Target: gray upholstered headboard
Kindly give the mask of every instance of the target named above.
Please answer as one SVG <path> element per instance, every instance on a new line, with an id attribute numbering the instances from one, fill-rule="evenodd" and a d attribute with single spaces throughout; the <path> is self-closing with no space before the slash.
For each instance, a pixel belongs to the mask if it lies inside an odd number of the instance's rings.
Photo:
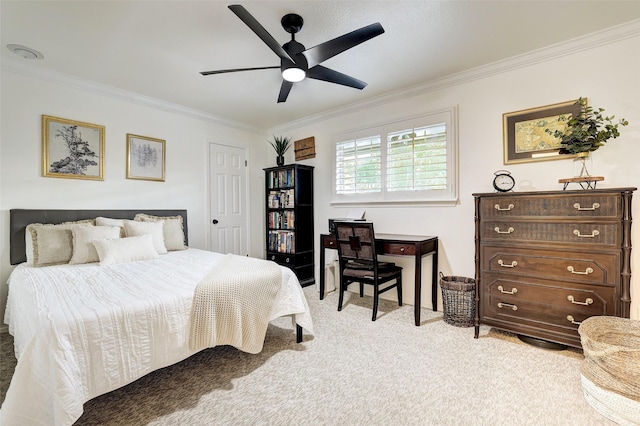
<path id="1" fill-rule="evenodd" d="M 187 210 L 44 210 L 22 209 L 10 209 L 10 264 L 15 265 L 26 261 L 25 229 L 28 224 L 33 223 L 45 223 L 58 224 L 64 222 L 95 218 L 99 216 L 120 219 L 133 219 L 137 213 L 144 213 L 159 216 L 182 216 L 185 235 L 185 244 L 188 244 Z"/>

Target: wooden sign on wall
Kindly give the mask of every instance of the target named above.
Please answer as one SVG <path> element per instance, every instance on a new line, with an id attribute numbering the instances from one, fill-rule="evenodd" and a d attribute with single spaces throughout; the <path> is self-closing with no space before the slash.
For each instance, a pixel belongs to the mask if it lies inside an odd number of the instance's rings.
<path id="1" fill-rule="evenodd" d="M 300 140 L 294 142 L 295 158 L 296 161 L 312 158 L 315 158 L 315 141 L 314 137 L 311 137 Z"/>

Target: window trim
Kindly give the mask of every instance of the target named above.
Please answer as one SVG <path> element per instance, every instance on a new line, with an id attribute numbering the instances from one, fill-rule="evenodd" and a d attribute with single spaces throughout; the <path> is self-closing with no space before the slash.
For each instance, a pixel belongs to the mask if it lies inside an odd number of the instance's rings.
<path id="1" fill-rule="evenodd" d="M 402 206 L 407 206 L 427 204 L 432 205 L 454 205 L 458 203 L 458 156 L 457 105 L 439 110 L 416 116 L 354 130 L 349 130 L 334 134 L 332 140 L 332 199 L 329 205 L 336 206 Z M 386 190 L 387 144 L 387 134 L 397 130 L 404 123 L 415 122 L 414 127 L 436 124 L 444 121 L 447 126 L 447 188 L 442 190 L 418 191 L 412 192 L 408 191 L 392 192 Z M 338 142 L 352 138 L 361 137 L 372 134 L 378 130 L 381 137 L 382 179 L 382 190 L 378 193 L 346 194 L 336 194 L 336 149 Z"/>

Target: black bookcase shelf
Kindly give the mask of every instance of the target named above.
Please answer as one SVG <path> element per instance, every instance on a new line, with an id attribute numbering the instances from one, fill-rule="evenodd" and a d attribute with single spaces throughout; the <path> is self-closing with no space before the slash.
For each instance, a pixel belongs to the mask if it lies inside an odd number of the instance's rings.
<path id="1" fill-rule="evenodd" d="M 266 258 L 293 270 L 302 286 L 315 284 L 314 244 L 313 187 L 313 167 L 297 164 L 292 164 L 279 167 L 265 168 L 266 226 Z"/>

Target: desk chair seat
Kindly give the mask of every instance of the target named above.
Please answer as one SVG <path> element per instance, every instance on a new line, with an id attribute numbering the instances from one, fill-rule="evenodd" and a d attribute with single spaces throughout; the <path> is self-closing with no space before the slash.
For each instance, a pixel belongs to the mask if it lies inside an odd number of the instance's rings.
<path id="1" fill-rule="evenodd" d="M 335 226 L 340 267 L 340 290 L 338 311 L 342 310 L 344 294 L 349 284 L 356 282 L 360 283 L 360 297 L 364 296 L 364 284 L 374 285 L 374 297 L 372 321 L 376 320 L 380 294 L 392 289 L 397 288 L 398 304 L 402 307 L 402 268 L 391 262 L 380 262 L 377 258 L 375 246 L 375 238 L 373 224 L 368 222 L 336 222 Z M 391 281 L 395 282 L 385 287 L 380 287 Z"/>

